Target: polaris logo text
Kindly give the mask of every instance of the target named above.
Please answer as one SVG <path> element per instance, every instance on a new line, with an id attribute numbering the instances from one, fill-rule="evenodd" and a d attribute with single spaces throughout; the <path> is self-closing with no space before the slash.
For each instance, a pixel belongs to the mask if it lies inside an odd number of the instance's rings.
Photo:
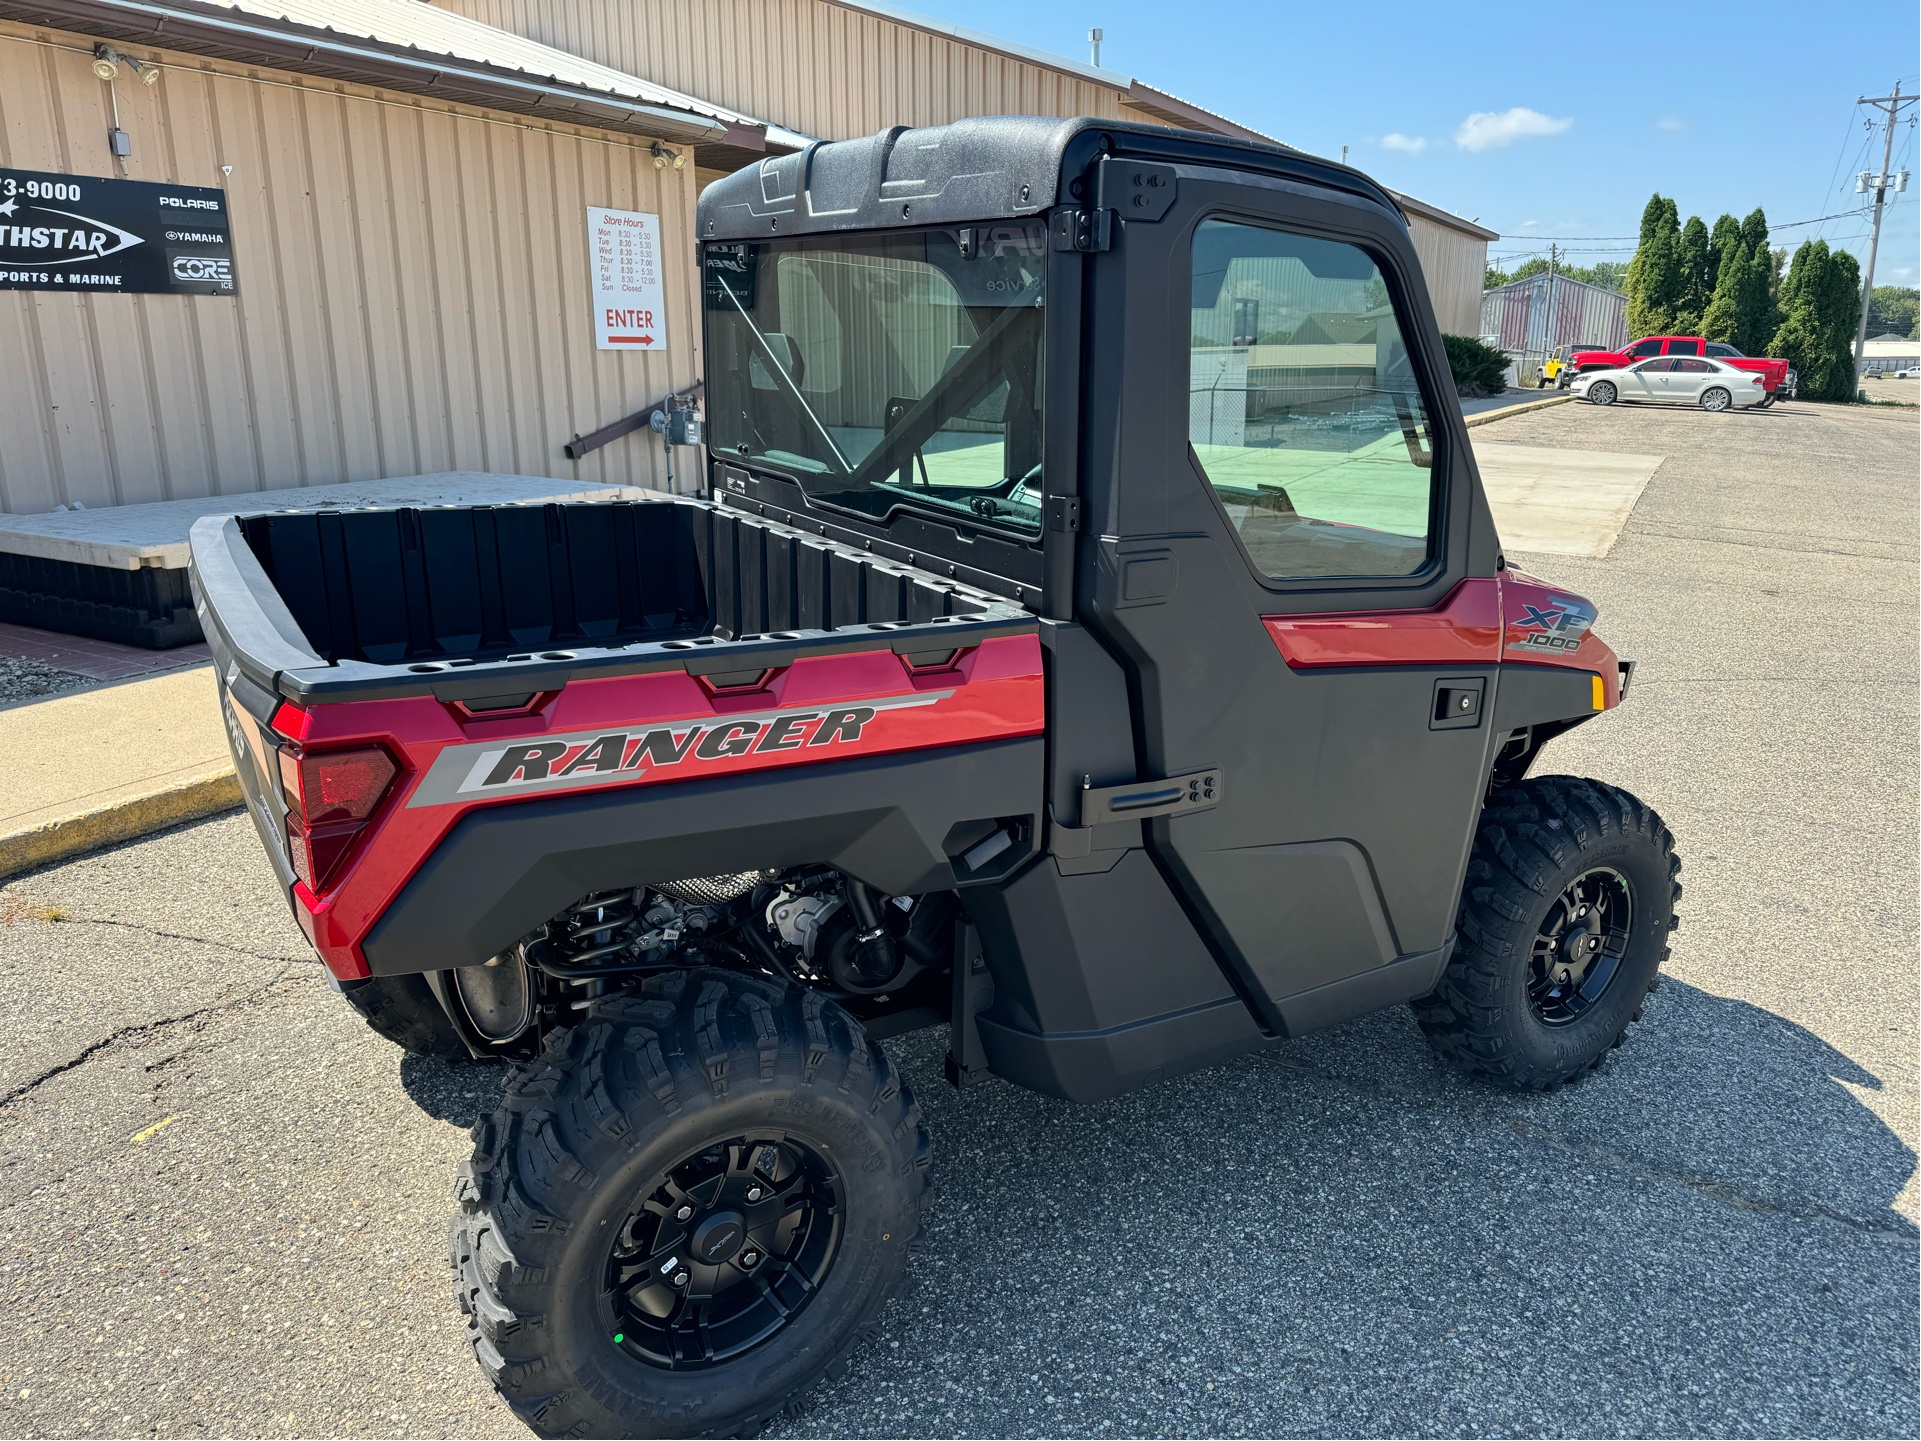
<path id="1" fill-rule="evenodd" d="M 578 786 L 639 779 L 669 768 L 691 775 L 734 768 L 741 759 L 794 751 L 816 758 L 861 741 L 883 712 L 931 705 L 954 694 L 943 690 L 850 703 L 671 721 L 586 733 L 446 747 L 407 804 L 410 808 L 489 796 L 573 788 Z"/>

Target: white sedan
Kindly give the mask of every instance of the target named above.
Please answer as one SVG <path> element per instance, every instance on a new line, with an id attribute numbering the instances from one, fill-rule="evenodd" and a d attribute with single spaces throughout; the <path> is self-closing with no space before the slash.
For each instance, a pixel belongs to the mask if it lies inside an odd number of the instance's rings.
<path id="1" fill-rule="evenodd" d="M 1626 368 L 1587 372 L 1578 376 L 1569 387 L 1572 393 L 1599 405 L 1612 405 L 1618 401 L 1696 405 L 1715 412 L 1758 405 L 1767 399 L 1763 375 L 1731 367 L 1713 359 L 1669 356 L 1644 360 Z"/>

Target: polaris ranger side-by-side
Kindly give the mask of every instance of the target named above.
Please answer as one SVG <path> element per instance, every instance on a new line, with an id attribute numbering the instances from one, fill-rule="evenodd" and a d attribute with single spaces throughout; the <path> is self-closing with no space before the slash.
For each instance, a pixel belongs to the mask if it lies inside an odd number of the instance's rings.
<path id="1" fill-rule="evenodd" d="M 514 1412 L 542 1435 L 736 1435 L 785 1406 L 878 1325 L 928 1201 L 929 1135 L 878 1039 L 938 1025 L 956 1087 L 993 1078 L 1090 1103 L 1377 1009 L 1407 1003 L 1442 1057 L 1497 1086 L 1545 1090 L 1582 1075 L 1618 1044 L 1656 982 L 1680 893 L 1670 835 L 1648 806 L 1603 782 L 1528 775 L 1544 742 L 1620 703 L 1630 671 L 1593 632 L 1590 603 L 1504 563 L 1413 249 L 1393 198 L 1357 172 L 1282 149 L 1106 121 L 993 118 L 810 147 L 710 185 L 698 206 L 707 387 L 705 499 L 256 515 L 196 526 L 192 574 L 248 807 L 302 929 L 373 1029 L 420 1053 L 518 1062 L 460 1177 L 451 1251 L 475 1355 Z"/>

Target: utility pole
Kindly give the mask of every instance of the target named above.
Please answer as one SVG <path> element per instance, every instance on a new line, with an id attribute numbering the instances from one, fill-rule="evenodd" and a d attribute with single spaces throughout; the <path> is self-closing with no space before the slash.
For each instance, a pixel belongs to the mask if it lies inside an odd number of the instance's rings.
<path id="1" fill-rule="evenodd" d="M 1886 193 L 1892 181 L 1889 171 L 1892 151 L 1892 136 L 1901 107 L 1914 104 L 1918 96 L 1902 96 L 1898 81 L 1891 96 L 1874 98 L 1860 97 L 1858 104 L 1875 106 L 1886 113 L 1883 164 L 1874 179 L 1875 189 L 1874 216 L 1869 257 L 1863 284 L 1860 316 L 1853 358 L 1855 381 L 1851 383 L 1851 400 L 1858 391 L 1868 325 L 1870 302 Z"/>
<path id="2" fill-rule="evenodd" d="M 1551 242 L 1549 262 L 1546 312 L 1544 324 L 1543 347 L 1543 369 L 1554 347 L 1556 282 L 1557 274 L 1558 244 Z"/>

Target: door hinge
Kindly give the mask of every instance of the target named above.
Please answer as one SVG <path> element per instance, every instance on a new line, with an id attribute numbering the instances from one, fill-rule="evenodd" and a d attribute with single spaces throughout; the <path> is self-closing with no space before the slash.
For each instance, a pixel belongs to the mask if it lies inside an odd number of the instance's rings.
<path id="1" fill-rule="evenodd" d="M 1081 529 L 1081 502 L 1079 496 L 1064 496 L 1057 495 L 1046 497 L 1047 528 L 1053 532 L 1074 533 Z"/>
<path id="2" fill-rule="evenodd" d="M 1111 247 L 1113 213 L 1109 210 L 1094 208 L 1057 209 L 1054 216 L 1052 235 L 1053 248 L 1060 251 L 1093 252 L 1107 251 Z"/>
<path id="3" fill-rule="evenodd" d="M 1093 789 L 1089 777 L 1083 777 L 1079 822 L 1081 829 L 1112 822 L 1180 815 L 1212 808 L 1219 803 L 1222 787 L 1222 774 L 1218 767 L 1165 778 Z"/>

